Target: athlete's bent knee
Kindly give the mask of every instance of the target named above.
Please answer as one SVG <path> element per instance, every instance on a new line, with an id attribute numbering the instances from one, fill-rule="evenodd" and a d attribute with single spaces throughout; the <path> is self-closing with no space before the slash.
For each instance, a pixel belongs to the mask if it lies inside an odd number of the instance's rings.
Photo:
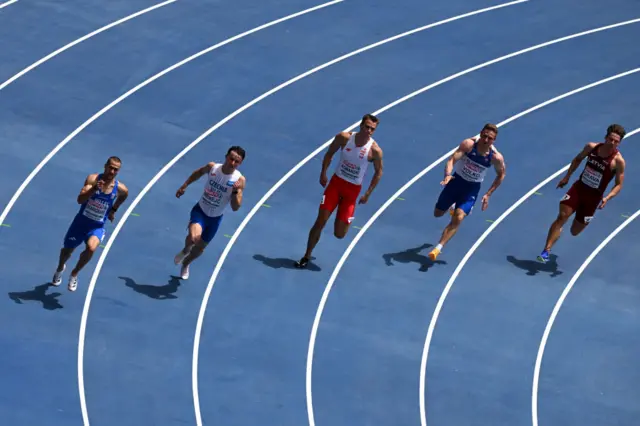
<path id="1" fill-rule="evenodd" d="M 434 217 L 442 217 L 446 212 L 447 211 L 440 210 L 436 208 L 434 210 Z"/>
<path id="2" fill-rule="evenodd" d="M 589 223 L 583 223 L 576 220 L 574 220 L 570 229 L 570 232 L 572 236 L 577 236 L 585 229 L 588 224 Z"/>

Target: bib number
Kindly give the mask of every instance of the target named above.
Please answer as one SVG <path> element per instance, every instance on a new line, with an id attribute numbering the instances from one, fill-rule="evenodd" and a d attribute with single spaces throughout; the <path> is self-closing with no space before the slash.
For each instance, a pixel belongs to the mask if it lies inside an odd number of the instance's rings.
<path id="1" fill-rule="evenodd" d="M 590 187 L 595 189 L 599 188 L 603 174 L 591 168 L 587 167 L 584 171 L 581 179 L 583 183 Z"/>
<path id="2" fill-rule="evenodd" d="M 108 207 L 108 205 L 100 200 L 94 199 L 90 199 L 87 203 L 84 210 L 83 215 L 88 218 L 95 221 L 101 222 L 103 219 Z"/>

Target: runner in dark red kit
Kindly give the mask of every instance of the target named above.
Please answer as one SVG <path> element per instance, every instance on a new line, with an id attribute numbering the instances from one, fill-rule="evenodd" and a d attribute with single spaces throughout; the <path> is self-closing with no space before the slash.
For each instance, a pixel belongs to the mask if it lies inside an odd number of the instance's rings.
<path id="1" fill-rule="evenodd" d="M 575 217 L 570 229 L 571 235 L 576 236 L 582 232 L 594 217 L 596 210 L 604 208 L 610 199 L 616 196 L 622 188 L 624 179 L 625 162 L 618 148 L 627 131 L 620 125 L 613 124 L 609 126 L 603 143 L 587 143 L 582 150 L 572 161 L 566 175 L 559 182 L 557 187 L 562 188 L 568 183 L 571 176 L 579 166 L 584 158 L 588 158 L 585 167 L 579 178 L 562 198 L 560 202 L 559 213 L 549 230 L 545 248 L 538 257 L 538 261 L 545 262 L 549 259 L 549 254 L 552 247 L 560 237 L 563 226 L 575 212 Z M 604 195 L 608 185 L 615 176 L 615 185 L 606 197 Z"/>

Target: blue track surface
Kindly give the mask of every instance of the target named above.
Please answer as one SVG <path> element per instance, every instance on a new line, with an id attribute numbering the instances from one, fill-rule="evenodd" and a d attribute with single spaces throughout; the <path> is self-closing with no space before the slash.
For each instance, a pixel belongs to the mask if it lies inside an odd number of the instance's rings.
<path id="1" fill-rule="evenodd" d="M 446 23 L 375 47 L 311 74 L 257 102 L 214 131 L 181 158 L 150 188 L 113 242 L 96 281 L 87 318 L 82 369 L 84 388 L 78 386 L 79 328 L 88 287 L 102 249 L 82 272 L 77 293 L 66 291 L 69 264 L 61 287 L 49 286 L 64 233 L 78 207 L 75 199 L 86 175 L 100 171 L 107 156 L 118 155 L 124 162 L 119 178 L 129 186 L 130 198 L 115 222 L 153 177 L 186 146 L 228 115 L 277 86 L 331 60 L 400 33 L 500 3 L 493 1 L 345 0 L 245 36 L 173 70 L 119 102 L 68 141 L 22 191 L 0 229 L 0 255 L 6 297 L 0 299 L 0 423 L 4 425 L 82 425 L 80 391 L 92 425 L 196 425 L 192 384 L 194 337 L 200 309 L 210 277 L 231 236 L 263 195 L 311 152 L 369 112 L 376 111 L 417 90 L 493 59 L 558 38 L 640 17 L 640 3 L 630 0 L 599 2 L 533 0 Z M 420 426 L 419 385 L 425 338 L 439 298 L 465 254 L 492 222 L 536 185 L 567 164 L 586 142 L 602 140 L 606 127 L 615 121 L 631 131 L 640 127 L 640 72 L 603 83 L 524 115 L 501 128 L 496 145 L 506 158 L 508 175 L 484 213 L 476 208 L 434 265 L 426 256 L 447 222 L 432 216 L 445 164 L 440 164 L 404 192 L 367 230 L 343 264 L 324 305 L 313 352 L 312 395 L 305 391 L 310 334 L 323 293 L 342 255 L 360 229 L 400 187 L 487 122 L 498 123 L 557 96 L 640 66 L 640 21 L 542 47 L 466 73 L 385 110 L 375 137 L 385 152 L 385 174 L 367 204 L 358 206 L 354 226 L 344 240 L 333 239 L 331 223 L 325 230 L 309 270 L 295 270 L 291 264 L 301 256 L 323 191 L 318 182 L 321 153 L 286 180 L 244 227 L 228 253 L 208 298 L 198 353 L 198 392 L 203 425 L 307 425 L 311 401 L 315 426 Z M 565 233 L 554 249 L 554 261 L 544 266 L 536 261 L 563 192 L 554 179 L 507 216 L 484 240 L 454 280 L 437 320 L 426 369 L 426 418 L 429 425 L 531 425 L 534 367 L 543 333 L 556 302 L 582 263 L 616 227 L 639 208 L 640 135 L 633 135 L 620 146 L 627 162 L 626 185 L 578 238 Z M 86 40 L 27 73 L 0 91 L 0 202 L 3 211 L 25 179 L 52 149 L 120 95 L 179 61 L 237 34 L 322 3 L 309 0 L 175 1 Z M 635 277 L 639 227 L 634 221 L 587 266 L 558 313 L 544 352 L 538 395 L 538 426 L 637 425 L 639 417 L 640 292 Z M 155 4 L 152 0 L 76 1 L 21 0 L 0 10 L 0 84 L 47 54 L 109 23 Z M 203 256 L 193 264 L 189 281 L 177 279 L 173 257 L 182 245 L 190 209 L 200 193 L 201 183 L 195 183 L 181 200 L 173 195 L 192 170 L 210 161 L 221 161 L 229 145 L 244 146 L 248 156 L 241 169 L 248 182 L 242 209 L 226 213 L 219 232 Z M 117 223 L 107 224 L 107 239 Z"/>

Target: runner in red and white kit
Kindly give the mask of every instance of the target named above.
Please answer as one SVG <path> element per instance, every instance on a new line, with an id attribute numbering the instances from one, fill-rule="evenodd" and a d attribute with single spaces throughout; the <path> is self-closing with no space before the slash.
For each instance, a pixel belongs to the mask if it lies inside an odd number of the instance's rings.
<path id="1" fill-rule="evenodd" d="M 342 132 L 337 134 L 324 157 L 320 177 L 320 184 L 326 188 L 319 209 L 317 218 L 309 233 L 307 248 L 303 257 L 294 265 L 298 268 L 305 268 L 311 258 L 313 250 L 319 241 L 323 229 L 334 210 L 338 209 L 334 226 L 334 234 L 336 238 L 344 238 L 354 217 L 355 209 L 369 163 L 373 163 L 375 171 L 368 189 L 359 200 L 359 205 L 367 202 L 372 192 L 380 180 L 383 173 L 382 150 L 372 136 L 376 129 L 379 121 L 373 114 L 365 114 L 361 120 L 359 132 Z M 340 159 L 333 175 L 327 186 L 327 170 L 337 150 L 341 150 Z"/>
<path id="2" fill-rule="evenodd" d="M 568 183 L 570 178 L 585 157 L 587 161 L 584 169 L 579 178 L 562 198 L 560 202 L 559 215 L 550 227 L 545 247 L 538 257 L 538 261 L 545 262 L 549 259 L 549 252 L 560 236 L 564 224 L 575 211 L 575 217 L 570 229 L 571 235 L 576 236 L 582 232 L 594 217 L 596 210 L 604 208 L 608 201 L 614 197 L 620 192 L 624 180 L 625 162 L 618 148 L 627 131 L 620 125 L 613 124 L 608 127 L 604 143 L 587 143 L 583 149 L 573 160 L 565 176 L 559 182 L 557 187 L 562 188 Z M 607 196 L 603 196 L 607 186 L 615 176 L 615 185 Z"/>

